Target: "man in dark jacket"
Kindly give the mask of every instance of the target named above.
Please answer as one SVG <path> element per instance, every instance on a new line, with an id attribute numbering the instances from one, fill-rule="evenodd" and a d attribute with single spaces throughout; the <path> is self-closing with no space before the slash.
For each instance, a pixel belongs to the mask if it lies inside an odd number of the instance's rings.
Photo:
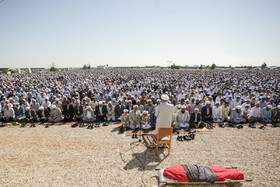
<path id="1" fill-rule="evenodd" d="M 28 123 L 33 123 L 37 121 L 37 116 L 35 110 L 31 109 L 30 107 L 26 107 L 26 112 L 25 113 L 26 117 L 25 122 Z"/>
<path id="2" fill-rule="evenodd" d="M 67 100 L 66 103 L 67 104 L 63 106 L 63 113 L 64 117 L 63 121 L 65 122 L 74 120 L 73 119 L 74 113 L 74 108 L 72 104 L 71 105 L 69 100 Z"/>
<path id="3" fill-rule="evenodd" d="M 106 120 L 105 118 L 108 112 L 107 113 L 107 108 L 105 105 L 104 106 L 102 101 L 99 101 L 98 106 L 95 107 L 95 111 L 96 119 L 97 122 L 105 122 Z"/>
<path id="4" fill-rule="evenodd" d="M 80 102 L 81 101 L 77 100 L 76 105 L 74 108 L 75 114 L 75 121 L 82 121 L 83 119 L 83 108 L 80 104 Z"/>
<path id="5" fill-rule="evenodd" d="M 206 103 L 206 107 L 205 105 L 202 109 L 201 116 L 202 114 L 202 121 L 207 123 L 211 123 L 211 125 L 213 121 L 212 118 L 212 109 L 211 104 L 208 100 Z"/>
<path id="6" fill-rule="evenodd" d="M 48 110 L 44 110 L 44 107 L 42 106 L 39 107 L 38 116 L 38 120 L 43 123 L 48 121 L 48 119 L 49 115 L 50 115 Z"/>
<path id="7" fill-rule="evenodd" d="M 122 120 L 120 119 L 123 113 L 123 110 L 126 108 L 124 107 L 126 106 L 122 105 L 122 101 L 120 99 L 118 102 L 118 105 L 116 105 L 115 110 L 115 114 L 116 120 Z"/>
<path id="8" fill-rule="evenodd" d="M 204 124 L 201 120 L 201 113 L 199 113 L 199 109 L 197 108 L 196 107 L 193 113 L 192 112 L 190 116 L 190 120 L 189 122 L 190 128 L 203 128 L 204 126 Z"/>

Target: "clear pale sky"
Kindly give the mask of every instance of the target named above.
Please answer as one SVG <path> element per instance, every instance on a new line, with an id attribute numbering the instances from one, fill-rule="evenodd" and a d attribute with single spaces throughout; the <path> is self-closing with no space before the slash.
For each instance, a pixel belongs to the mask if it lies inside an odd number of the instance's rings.
<path id="1" fill-rule="evenodd" d="M 167 60 L 178 65 L 209 65 L 213 64 L 226 66 L 255 65 L 261 65 L 264 61 L 270 66 L 280 66 L 280 0 L 5 0 L 0 3 L 0 67 L 49 67 L 53 61 L 57 67 L 81 67 L 88 62 L 92 66 L 109 64 L 109 66 L 140 66 L 153 65 L 168 66 Z"/>

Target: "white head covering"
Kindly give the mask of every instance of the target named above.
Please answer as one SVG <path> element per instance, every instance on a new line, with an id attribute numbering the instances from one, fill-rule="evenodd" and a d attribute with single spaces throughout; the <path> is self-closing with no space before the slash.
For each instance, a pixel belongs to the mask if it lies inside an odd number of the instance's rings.
<path id="1" fill-rule="evenodd" d="M 143 113 L 144 114 L 148 114 L 148 111 L 144 110 Z"/>
<path id="2" fill-rule="evenodd" d="M 164 93 L 161 97 L 162 100 L 168 101 L 169 100 L 169 96 L 165 94 Z"/>
<path id="3" fill-rule="evenodd" d="M 235 108 L 237 109 L 241 109 L 243 107 L 239 105 Z"/>
<path id="4" fill-rule="evenodd" d="M 100 100 L 98 104 L 101 105 L 104 103 L 101 101 Z"/>
<path id="5" fill-rule="evenodd" d="M 56 107 L 56 105 L 52 105 L 52 109 L 55 109 Z"/>
<path id="6" fill-rule="evenodd" d="M 272 105 L 267 105 L 267 108 L 271 109 L 272 107 Z"/>
<path id="7" fill-rule="evenodd" d="M 128 112 L 128 110 L 126 109 L 124 109 L 123 112 Z"/>
<path id="8" fill-rule="evenodd" d="M 39 110 L 44 110 L 44 108 L 45 107 L 41 106 L 40 105 Z"/>
<path id="9" fill-rule="evenodd" d="M 277 109 L 280 109 L 280 105 L 277 105 Z"/>
<path id="10" fill-rule="evenodd" d="M 181 109 L 186 109 L 186 107 L 187 106 L 183 105 L 182 104 Z"/>

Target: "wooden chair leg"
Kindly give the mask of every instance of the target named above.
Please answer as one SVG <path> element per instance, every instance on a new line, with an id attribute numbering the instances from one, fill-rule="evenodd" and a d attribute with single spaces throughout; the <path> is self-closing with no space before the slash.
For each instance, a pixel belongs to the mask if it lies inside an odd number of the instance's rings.
<path id="1" fill-rule="evenodd" d="M 167 145 L 169 146 L 168 152 L 168 156 L 170 154 L 171 144 Z"/>
<path id="2" fill-rule="evenodd" d="M 156 146 L 156 156 L 158 156 L 158 143 Z"/>
<path id="3" fill-rule="evenodd" d="M 153 136 L 152 143 L 152 144 L 153 149 L 155 146 L 155 144 L 154 141 L 155 143 L 154 138 Z"/>

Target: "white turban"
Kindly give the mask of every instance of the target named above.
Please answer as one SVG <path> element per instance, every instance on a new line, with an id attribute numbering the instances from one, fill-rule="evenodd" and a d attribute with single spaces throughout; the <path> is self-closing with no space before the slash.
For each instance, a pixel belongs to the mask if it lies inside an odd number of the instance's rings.
<path id="1" fill-rule="evenodd" d="M 165 101 L 169 100 L 169 96 L 165 94 L 164 93 L 161 97 L 162 100 L 167 100 Z"/>

